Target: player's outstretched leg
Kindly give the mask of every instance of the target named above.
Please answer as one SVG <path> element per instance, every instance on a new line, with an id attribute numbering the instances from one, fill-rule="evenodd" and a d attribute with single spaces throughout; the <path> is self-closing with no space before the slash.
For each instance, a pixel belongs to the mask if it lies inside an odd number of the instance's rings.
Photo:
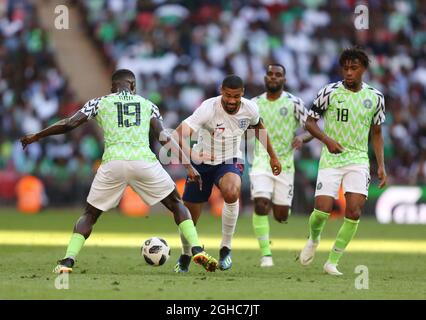
<path id="1" fill-rule="evenodd" d="M 321 233 L 328 219 L 329 215 L 328 213 L 321 211 L 315 208 L 309 219 L 310 235 L 308 240 L 305 246 L 302 250 L 299 256 L 300 263 L 305 266 L 306 266 L 312 263 L 315 255 L 316 248 L 318 247 Z"/>
<path id="2" fill-rule="evenodd" d="M 216 269 L 218 264 L 217 260 L 205 252 L 201 246 L 198 237 L 195 226 L 194 225 L 192 219 L 187 219 L 180 223 L 179 226 L 180 231 L 186 239 L 191 246 L 192 260 L 197 264 L 202 266 L 206 271 L 210 272 L 214 272 Z M 175 268 L 175 272 L 187 272 L 191 258 L 183 253 L 180 258 Z M 186 208 L 182 205 L 185 210 Z"/>
<path id="3" fill-rule="evenodd" d="M 191 247 L 192 259 L 195 263 L 201 265 L 208 272 L 215 271 L 217 267 L 217 260 L 205 252 L 201 246 L 194 224 L 188 209 L 184 205 L 176 188 L 166 198 L 161 201 L 173 214 L 175 221 L 179 228 L 180 233 L 181 233 Z M 175 266 L 175 272 L 180 272 L 181 268 Z"/>
<path id="4" fill-rule="evenodd" d="M 181 232 L 190 244 L 192 248 L 191 250 L 192 256 L 192 260 L 197 264 L 202 266 L 206 271 L 210 272 L 214 272 L 216 269 L 218 264 L 217 260 L 205 252 L 201 246 L 198 237 L 195 226 L 194 225 L 192 219 L 187 219 L 179 224 L 179 228 Z M 180 267 L 177 271 L 175 265 L 175 272 L 181 272 L 184 270 L 186 265 L 186 270 L 188 270 L 189 263 L 188 259 L 189 257 L 185 255 L 181 255 L 181 257 L 179 260 L 181 263 L 178 263 Z M 187 210 L 183 205 L 181 206 Z"/>
<path id="5" fill-rule="evenodd" d="M 64 258 L 58 261 L 56 266 L 53 271 L 55 273 L 71 273 L 77 256 L 84 244 L 86 239 L 90 236 L 94 225 L 99 217 L 103 212 L 89 204 L 87 204 L 85 213 L 79 218 L 74 227 L 73 233 L 69 242 L 66 253 Z"/>
<path id="6" fill-rule="evenodd" d="M 192 248 L 193 255 L 192 260 L 195 263 L 202 266 L 205 270 L 209 272 L 213 272 L 217 269 L 218 263 L 216 259 L 205 252 L 202 248 L 197 246 Z"/>
<path id="7" fill-rule="evenodd" d="M 176 263 L 173 270 L 177 273 L 185 273 L 189 271 L 189 268 L 192 257 L 191 245 L 179 229 L 180 236 L 182 245 L 182 253 Z M 195 225 L 201 215 L 202 205 L 201 203 L 184 202 L 185 207 L 188 208 L 193 220 L 194 224 Z"/>

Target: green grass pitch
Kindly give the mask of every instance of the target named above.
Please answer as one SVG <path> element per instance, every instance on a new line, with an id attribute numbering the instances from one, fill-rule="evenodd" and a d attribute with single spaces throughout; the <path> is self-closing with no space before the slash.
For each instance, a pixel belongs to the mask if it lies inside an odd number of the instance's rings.
<path id="1" fill-rule="evenodd" d="M 416 299 L 426 299 L 426 226 L 402 225 L 380 225 L 372 218 L 363 218 L 355 238 L 350 244 L 338 268 L 345 274 L 338 278 L 325 275 L 321 270 L 335 236 L 341 224 L 341 220 L 330 220 L 326 226 L 318 252 L 312 265 L 304 268 L 294 258 L 304 245 L 307 234 L 307 216 L 294 214 L 287 224 L 279 224 L 271 220 L 271 236 L 275 267 L 262 270 L 259 266 L 260 253 L 251 226 L 251 216 L 240 217 L 234 239 L 233 264 L 231 271 L 208 273 L 192 263 L 188 274 L 175 274 L 172 270 L 180 252 L 177 229 L 171 216 L 164 213 L 154 214 L 147 218 L 128 218 L 113 212 L 105 214 L 99 219 L 94 231 L 79 256 L 74 272 L 69 276 L 69 290 L 59 290 L 54 287 L 56 275 L 51 272 L 57 259 L 62 258 L 74 223 L 80 214 L 78 210 L 58 210 L 50 209 L 35 216 L 25 216 L 10 209 L 1 209 L 0 217 L 0 299 L 187 299 L 192 300 L 203 299 Z M 140 254 L 140 246 L 145 239 L 152 236 L 162 236 L 171 244 L 172 252 L 170 259 L 163 266 L 153 267 L 146 264 Z M 198 228 L 200 239 L 205 245 L 207 251 L 217 257 L 221 227 L 220 219 L 204 214 L 201 218 Z M 368 267 L 368 289 L 357 289 L 355 284 L 361 281 L 354 269 L 359 265 Z"/>

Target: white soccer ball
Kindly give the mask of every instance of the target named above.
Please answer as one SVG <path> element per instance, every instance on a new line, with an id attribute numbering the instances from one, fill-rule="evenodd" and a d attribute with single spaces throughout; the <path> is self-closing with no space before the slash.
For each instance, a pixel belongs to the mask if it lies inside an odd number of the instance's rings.
<path id="1" fill-rule="evenodd" d="M 154 266 L 158 266 L 162 265 L 167 261 L 170 256 L 170 248 L 166 241 L 159 237 L 151 237 L 144 242 L 141 251 L 142 256 L 148 264 Z"/>

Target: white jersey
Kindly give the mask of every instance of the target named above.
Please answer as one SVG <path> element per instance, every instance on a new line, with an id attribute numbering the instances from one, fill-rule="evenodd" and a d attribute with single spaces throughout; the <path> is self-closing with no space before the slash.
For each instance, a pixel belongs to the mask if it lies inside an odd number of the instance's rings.
<path id="1" fill-rule="evenodd" d="M 195 111 L 191 116 L 184 120 L 186 124 L 198 133 L 198 143 L 193 147 L 194 151 L 207 153 L 213 155 L 214 161 L 203 161 L 207 164 L 216 165 L 224 162 L 229 159 L 236 158 L 242 159 L 242 153 L 240 149 L 241 141 L 241 137 L 250 125 L 257 125 L 260 119 L 258 107 L 255 102 L 244 98 L 241 99 L 241 104 L 238 112 L 233 115 L 228 114 L 223 108 L 221 102 L 222 96 L 218 96 L 204 101 Z"/>

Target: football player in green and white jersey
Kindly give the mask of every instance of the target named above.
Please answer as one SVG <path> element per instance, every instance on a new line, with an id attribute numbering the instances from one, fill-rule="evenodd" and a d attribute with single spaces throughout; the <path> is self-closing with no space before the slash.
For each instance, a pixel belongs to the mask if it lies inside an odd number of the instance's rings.
<path id="1" fill-rule="evenodd" d="M 383 152 L 383 139 L 380 125 L 385 121 L 385 112 L 384 97 L 382 93 L 362 81 L 362 77 L 369 64 L 369 58 L 362 49 L 355 47 L 342 51 L 339 61 L 343 76 L 343 81 L 329 84 L 320 90 L 309 113 L 306 125 L 307 130 L 324 144 L 321 155 L 317 180 L 314 210 L 309 219 L 310 236 L 299 257 L 301 265 L 309 265 L 313 260 L 315 252 L 320 240 L 321 233 L 332 209 L 334 198 L 338 198 L 338 190 L 341 183 L 345 194 L 346 204 L 345 216 L 343 224 L 338 232 L 335 243 L 323 268 L 326 273 L 333 275 L 342 275 L 337 268 L 338 263 L 345 249 L 355 234 L 358 227 L 360 216 L 368 195 L 370 176 L 368 152 L 368 139 L 370 133 L 372 143 L 378 166 L 379 187 L 383 188 L 386 184 L 386 175 Z M 320 130 L 316 122 L 323 116 L 325 123 L 324 131 Z"/>
<path id="2" fill-rule="evenodd" d="M 90 100 L 76 114 L 69 118 L 61 120 L 49 127 L 37 133 L 24 136 L 21 140 L 23 148 L 30 144 L 48 136 L 66 133 L 94 118 L 102 129 L 104 134 L 105 148 L 101 165 L 96 174 L 89 193 L 85 212 L 76 223 L 64 258 L 60 260 L 54 270 L 55 273 L 71 272 L 77 255 L 90 235 L 93 227 L 100 215 L 105 211 L 117 206 L 128 184 L 149 206 L 160 202 L 173 213 L 175 222 L 179 227 L 181 233 L 190 244 L 193 262 L 201 265 L 208 271 L 215 271 L 217 264 L 217 260 L 206 254 L 200 244 L 194 224 L 188 209 L 184 206 L 173 181 L 161 165 L 149 147 L 149 137 L 150 133 L 164 145 L 168 144 L 174 154 L 178 154 L 185 158 L 179 146 L 164 129 L 161 116 L 157 107 L 150 101 L 140 96 L 135 94 L 136 84 L 135 76 L 130 70 L 119 69 L 112 76 L 112 94 Z M 200 174 L 189 164 L 185 166 L 188 172 L 188 178 L 201 183 Z M 190 163 L 187 157 L 185 163 Z"/>
<path id="3" fill-rule="evenodd" d="M 269 165 L 269 157 L 265 149 L 257 142 L 250 174 L 251 186 L 251 195 L 254 200 L 255 211 L 252 217 L 254 231 L 259 243 L 262 255 L 260 263 L 261 268 L 273 266 L 273 262 L 269 239 L 269 221 L 268 214 L 271 208 L 275 219 L 281 223 L 287 221 L 289 215 L 293 196 L 294 176 L 294 154 L 293 149 L 299 149 L 304 142 L 310 141 L 313 137 L 308 133 L 299 136 L 295 136 L 296 131 L 299 126 L 304 127 L 307 115 L 307 111 L 301 99 L 289 93 L 284 91 L 285 77 L 286 72 L 285 67 L 279 64 L 269 64 L 264 79 L 266 92 L 252 99 L 258 105 L 260 115 L 268 131 L 271 142 L 282 165 L 282 171 L 278 176 L 274 176 Z"/>

